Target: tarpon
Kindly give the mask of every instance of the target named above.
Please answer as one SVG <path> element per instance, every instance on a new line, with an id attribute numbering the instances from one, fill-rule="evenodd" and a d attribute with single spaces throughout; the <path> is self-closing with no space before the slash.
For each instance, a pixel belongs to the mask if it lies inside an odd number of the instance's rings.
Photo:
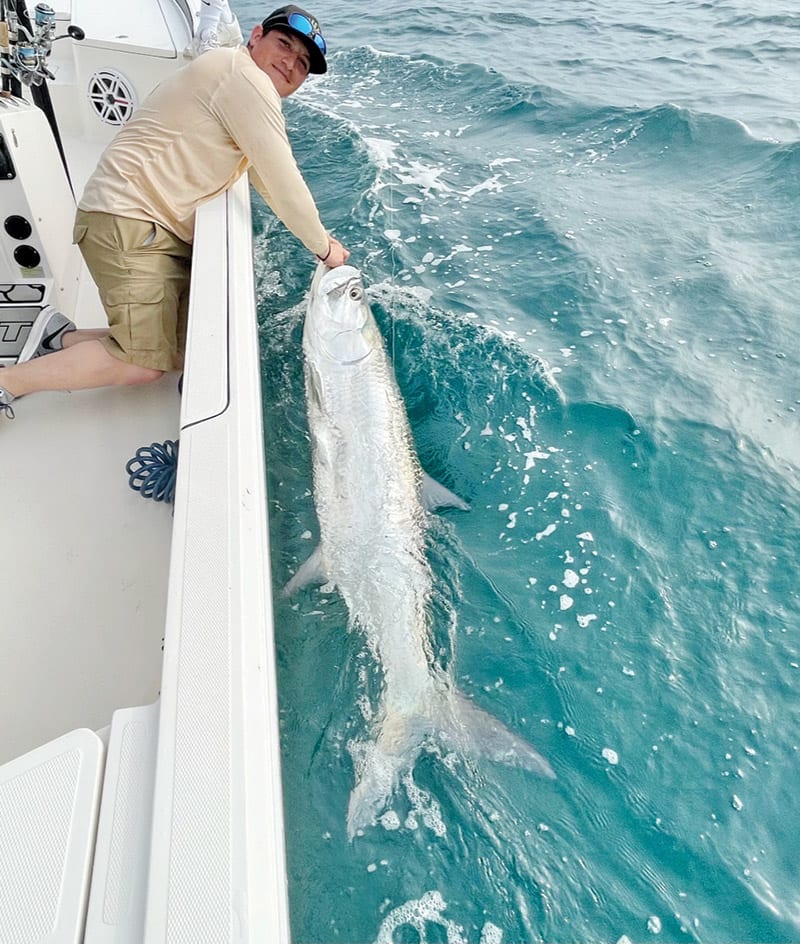
<path id="1" fill-rule="evenodd" d="M 469 507 L 459 498 L 423 473 L 414 447 L 407 414 L 380 331 L 366 299 L 361 273 L 351 265 L 329 269 L 321 263 L 312 281 L 304 327 L 303 342 L 308 423 L 312 442 L 314 499 L 320 530 L 320 544 L 285 587 L 286 594 L 314 581 L 334 584 L 347 605 L 351 625 L 363 633 L 383 675 L 381 698 L 373 720 L 375 738 L 356 760 L 356 783 L 350 797 L 347 822 L 349 836 L 376 820 L 403 774 L 410 771 L 422 747 L 435 741 L 447 749 L 484 756 L 554 778 L 550 765 L 534 748 L 458 692 L 433 653 L 429 605 L 432 593 L 432 572 L 425 555 L 426 512 L 441 506 Z"/>

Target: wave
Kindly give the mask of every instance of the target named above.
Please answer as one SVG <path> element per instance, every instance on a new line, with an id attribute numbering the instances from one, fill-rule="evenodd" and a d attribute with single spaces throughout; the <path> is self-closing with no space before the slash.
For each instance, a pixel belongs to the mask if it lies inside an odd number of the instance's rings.
<path id="1" fill-rule="evenodd" d="M 340 99 L 342 88 L 336 83 L 314 89 L 314 99 L 334 106 L 336 113 L 372 123 L 371 105 L 379 108 L 385 120 L 385 88 L 390 87 L 397 98 L 391 105 L 399 117 L 410 112 L 418 118 L 417 134 L 453 133 L 453 125 L 462 126 L 471 138 L 494 135 L 500 127 L 512 138 L 530 132 L 541 136 L 558 132 L 573 136 L 584 135 L 590 130 L 612 125 L 637 134 L 645 134 L 649 142 L 679 146 L 742 147 L 757 140 L 740 120 L 669 102 L 645 108 L 608 106 L 583 101 L 559 89 L 543 83 L 514 82 L 490 67 L 467 62 L 456 64 L 425 55 L 415 57 L 379 51 L 371 47 L 362 47 L 339 54 L 341 71 L 358 97 L 358 106 L 351 109 L 349 101 Z M 779 46 L 765 42 L 742 48 L 742 54 L 757 55 L 760 50 L 778 50 Z M 685 61 L 663 56 L 651 61 L 685 65 Z M 568 60 L 580 64 L 580 58 Z"/>
<path id="2" fill-rule="evenodd" d="M 781 190 L 787 195 L 796 196 L 800 187 L 800 141 L 777 146 L 768 156 L 763 166 L 763 180 L 773 182 L 777 189 Z"/>
<path id="3" fill-rule="evenodd" d="M 334 58 L 337 68 L 337 79 L 318 85 L 314 83 L 297 94 L 299 99 L 321 99 L 341 104 L 343 92 L 346 86 L 360 97 L 359 114 L 372 103 L 386 108 L 385 89 L 389 86 L 397 99 L 389 106 L 424 111 L 429 115 L 452 114 L 454 110 L 466 117 L 474 117 L 515 105 L 527 105 L 544 109 L 562 106 L 570 101 L 569 97 L 548 85 L 513 82 L 491 66 L 470 62 L 454 62 L 424 54 L 414 56 L 383 51 L 371 46 L 361 46 L 338 54 Z M 374 96 L 380 89 L 380 100 Z"/>
<path id="4" fill-rule="evenodd" d="M 727 54 L 737 57 L 751 59 L 758 62 L 774 57 L 789 57 L 797 55 L 797 46 L 789 43 L 781 43 L 767 39 L 745 44 L 730 45 L 711 47 L 710 52 L 716 54 Z"/>
<path id="5" fill-rule="evenodd" d="M 622 130 L 625 141 L 636 137 L 638 145 L 651 149 L 669 146 L 673 149 L 685 150 L 696 149 L 719 150 L 727 153 L 765 144 L 750 134 L 745 124 L 740 121 L 717 115 L 704 113 L 671 103 L 666 103 L 646 110 L 624 109 L 614 109 L 598 112 L 596 116 L 586 115 L 584 119 L 587 124 L 602 122 L 607 128 L 610 124 L 627 126 L 628 135 Z"/>
<path id="6" fill-rule="evenodd" d="M 721 28 L 731 29 L 749 28 L 755 26 L 771 26 L 786 27 L 792 29 L 800 28 L 800 14 L 788 13 L 762 14 L 749 13 L 737 15 L 719 24 Z"/>

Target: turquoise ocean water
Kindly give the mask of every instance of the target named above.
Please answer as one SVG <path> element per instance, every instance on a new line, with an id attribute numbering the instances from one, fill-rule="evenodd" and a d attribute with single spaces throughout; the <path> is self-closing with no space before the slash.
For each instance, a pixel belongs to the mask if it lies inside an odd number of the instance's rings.
<path id="1" fill-rule="evenodd" d="M 378 824 L 348 842 L 344 822 L 354 774 L 350 746 L 368 737 L 367 707 L 381 680 L 361 634 L 346 632 L 346 610 L 336 593 L 314 590 L 275 603 L 293 932 L 297 944 L 455 942 L 800 942 L 800 858 L 798 782 L 800 392 L 798 298 L 800 291 L 800 12 L 785 0 L 576 0 L 484 6 L 461 0 L 432 4 L 330 0 L 316 9 L 333 48 L 330 75 L 310 82 L 285 108 L 296 153 L 327 223 L 352 251 L 387 339 L 424 468 L 471 502 L 472 511 L 436 516 L 429 533 L 437 653 L 464 692 L 547 755 L 558 776 L 553 783 L 485 761 L 423 753 Z M 281 586 L 312 549 L 318 531 L 313 507 L 300 348 L 304 297 L 313 269 L 307 253 L 259 205 L 255 228 L 274 579 Z M 247 28 L 269 11 L 250 0 L 233 3 Z"/>

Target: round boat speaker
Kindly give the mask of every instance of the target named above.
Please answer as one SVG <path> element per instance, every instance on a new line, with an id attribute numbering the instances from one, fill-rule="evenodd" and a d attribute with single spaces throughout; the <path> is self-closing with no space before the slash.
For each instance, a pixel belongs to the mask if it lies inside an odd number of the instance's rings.
<path id="1" fill-rule="evenodd" d="M 8 235 L 15 239 L 20 240 L 28 239 L 32 233 L 32 227 L 29 221 L 25 217 L 18 215 L 9 215 L 4 222 L 4 228 Z"/>
<path id="2" fill-rule="evenodd" d="M 16 248 L 13 254 L 16 261 L 21 267 L 30 269 L 38 266 L 42 260 L 39 252 L 35 247 L 28 245 L 23 245 Z"/>

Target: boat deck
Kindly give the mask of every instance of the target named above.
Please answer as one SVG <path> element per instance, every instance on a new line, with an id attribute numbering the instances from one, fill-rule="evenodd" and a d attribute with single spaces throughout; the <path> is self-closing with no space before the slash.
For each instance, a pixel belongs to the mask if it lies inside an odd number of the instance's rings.
<path id="1" fill-rule="evenodd" d="M 139 446 L 178 437 L 178 398 L 174 374 L 152 387 L 35 395 L 15 403 L 16 421 L 3 421 L 0 431 L 0 492 L 3 496 L 2 552 L 3 566 L 0 642 L 5 664 L 15 668 L 0 690 L 0 764 L 75 727 L 101 728 L 109 724 L 114 708 L 153 702 L 159 692 L 172 520 L 171 506 L 146 500 L 129 488 L 125 465 Z"/>

